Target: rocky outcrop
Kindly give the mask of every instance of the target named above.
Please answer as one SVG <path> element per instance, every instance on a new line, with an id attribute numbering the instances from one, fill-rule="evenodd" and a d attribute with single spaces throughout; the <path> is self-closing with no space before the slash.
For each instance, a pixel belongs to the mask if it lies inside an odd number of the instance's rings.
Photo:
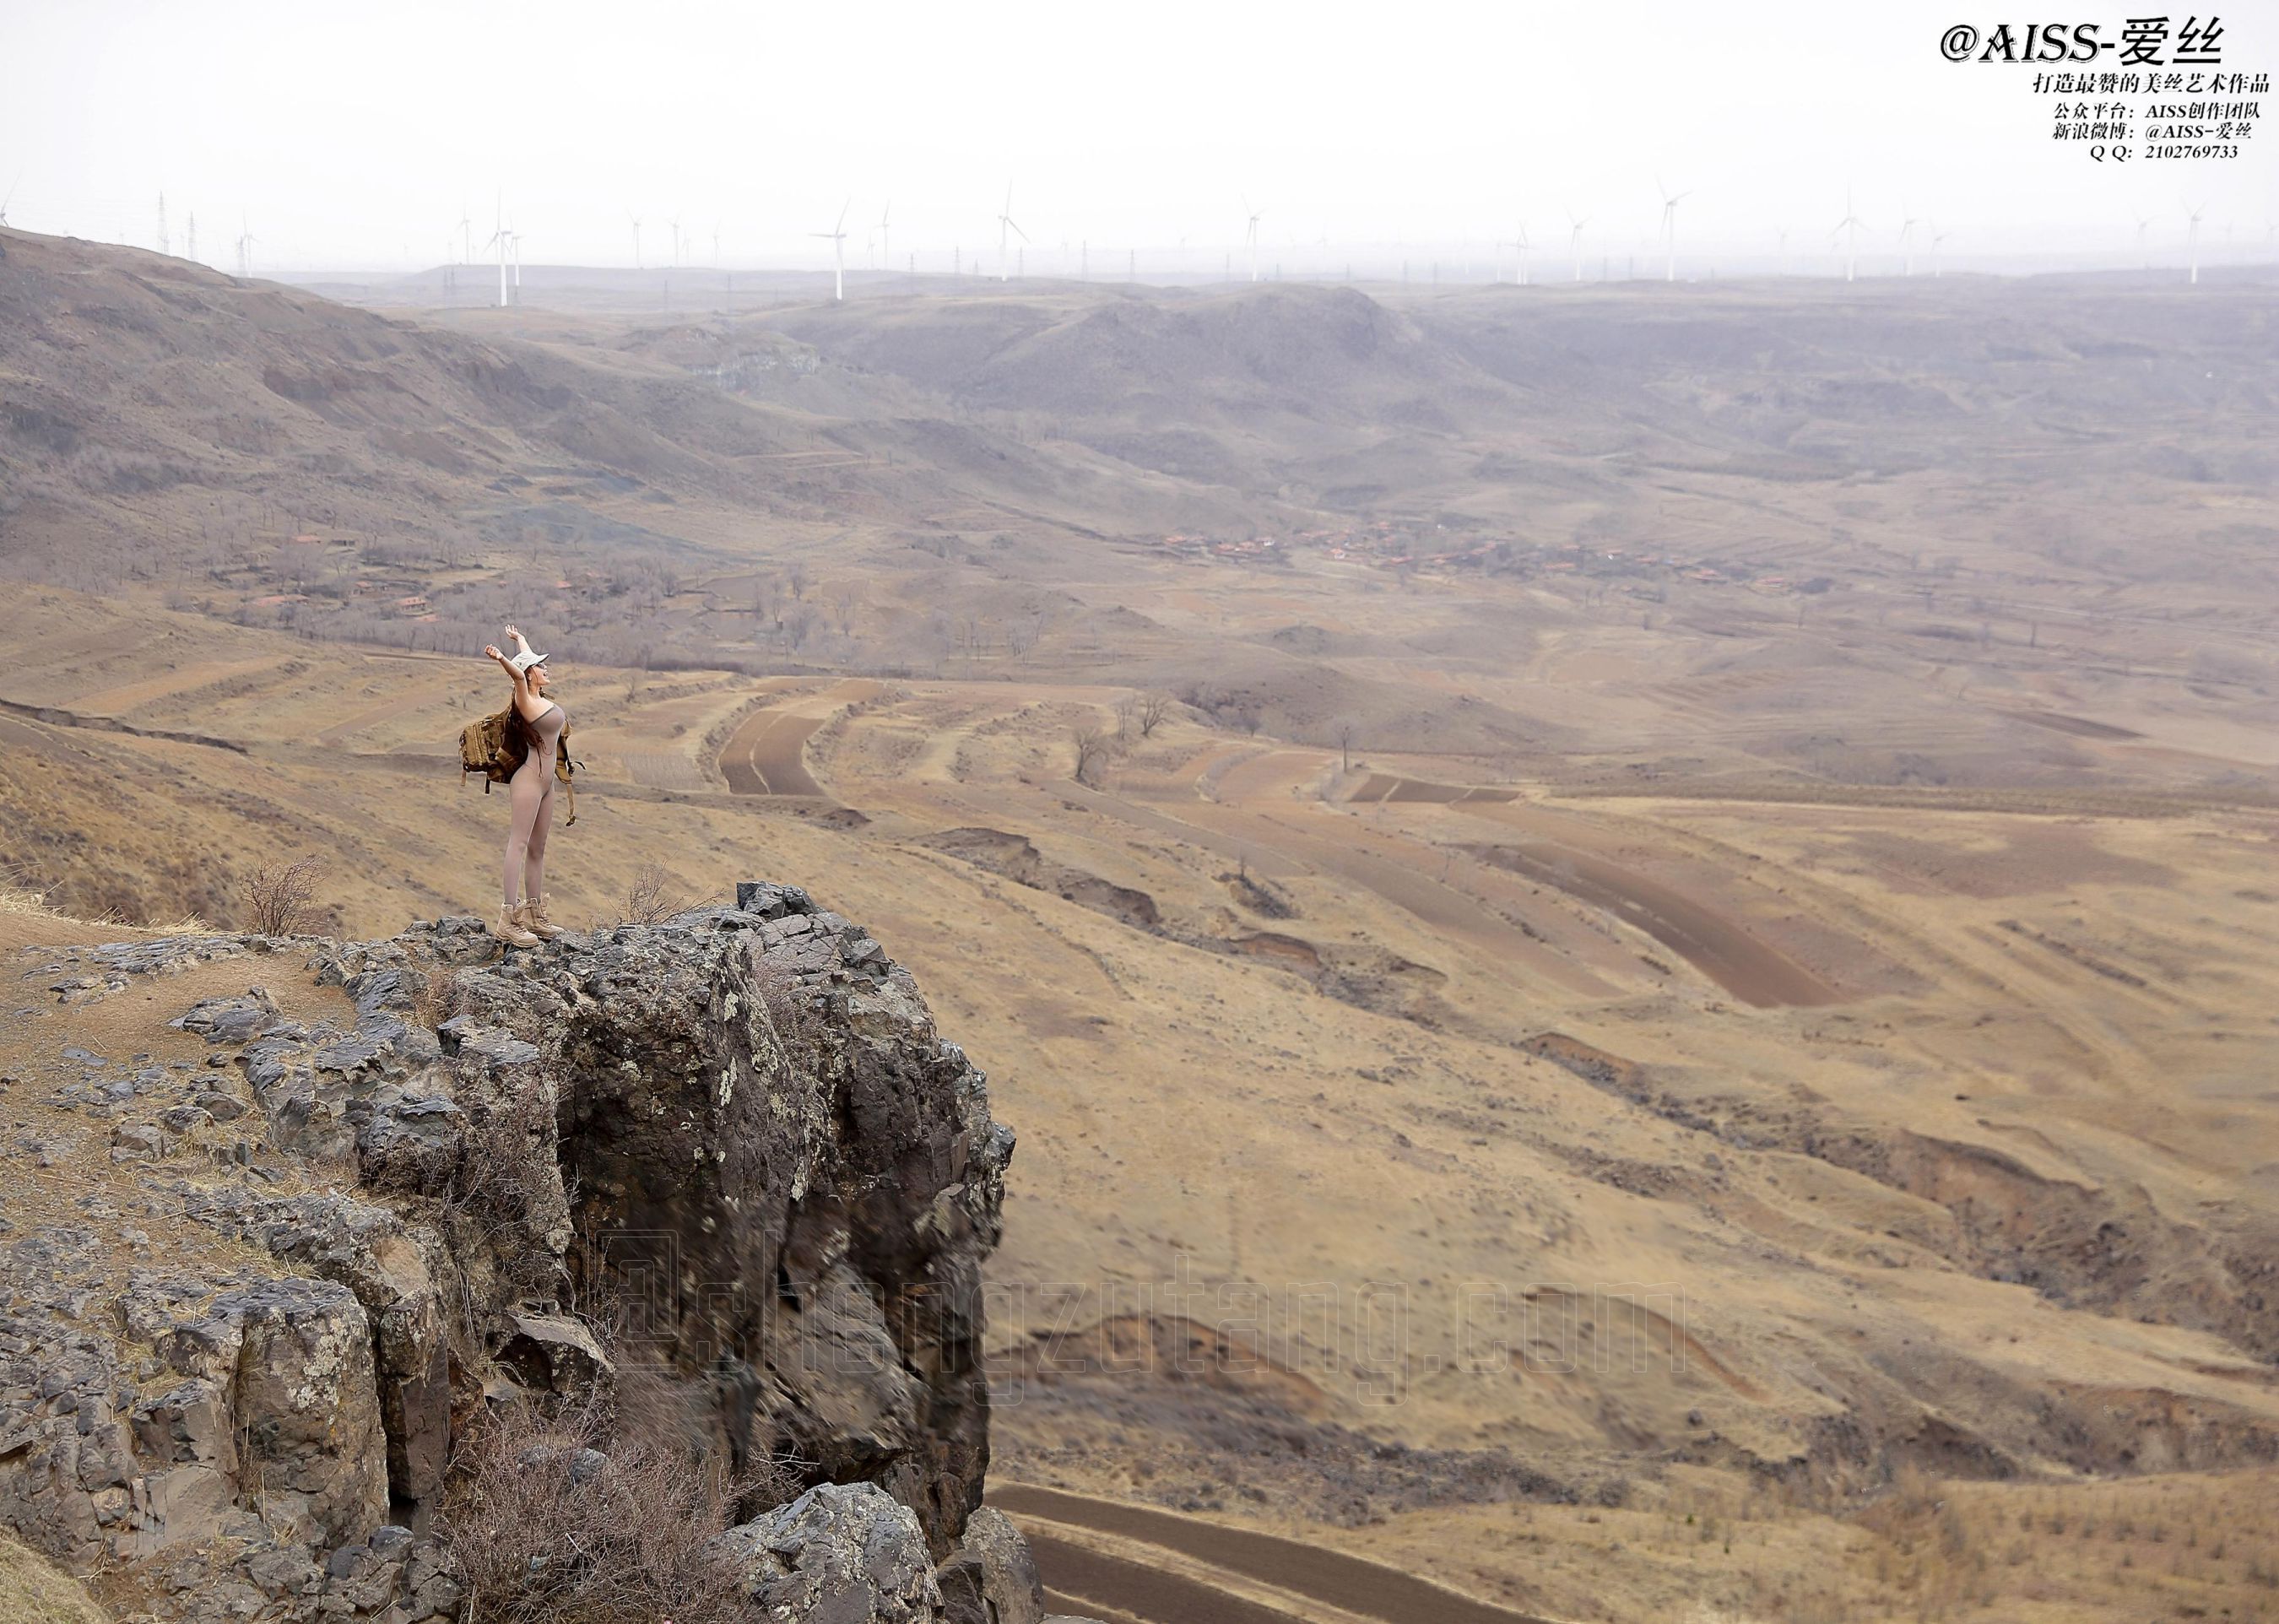
<path id="1" fill-rule="evenodd" d="M 940 1567 L 936 1575 L 944 1597 L 945 1624 L 1038 1624 L 1044 1615 L 1044 1593 L 1040 1574 L 1026 1543 L 1002 1512 L 985 1506 L 969 1519 L 959 1553 Z"/>
<path id="2" fill-rule="evenodd" d="M 751 1602 L 761 1616 L 804 1620 L 845 1619 L 886 1624 L 940 1624 L 943 1605 L 927 1547 L 914 1514 L 871 1483 L 818 1485 L 796 1500 L 720 1536 L 720 1545 L 734 1563 Z"/>
<path id="3" fill-rule="evenodd" d="M 462 1605 L 448 1554 L 431 1536 L 454 1447 L 493 1406 L 602 1403 L 636 1387 L 691 1459 L 727 1462 L 752 1518 L 729 1532 L 760 1618 L 940 1619 L 948 1592 L 987 1602 L 1001 1621 L 1042 1614 L 1019 1536 L 978 1506 L 989 1453 L 979 1265 L 995 1242 L 1011 1133 L 991 1119 L 984 1076 L 937 1033 L 915 984 L 867 934 L 792 887 L 743 886 L 741 903 L 503 954 L 474 920 L 440 920 L 381 942 L 333 945 L 206 937 L 58 953 L 39 973 L 64 1010 L 142 985 L 168 1003 L 162 977 L 224 960 L 259 965 L 268 987 L 173 1003 L 173 1027 L 207 1046 L 206 1064 L 145 1068 L 116 1088 L 98 1055 L 61 1107 L 100 1118 L 100 1145 L 173 1242 L 162 1262 L 120 1271 L 110 1234 L 96 1223 L 0 1227 L 0 1523 L 69 1568 L 134 1567 L 162 1618 L 450 1618 Z M 272 992 L 288 976 L 341 988 L 355 1017 L 296 1023 Z"/>

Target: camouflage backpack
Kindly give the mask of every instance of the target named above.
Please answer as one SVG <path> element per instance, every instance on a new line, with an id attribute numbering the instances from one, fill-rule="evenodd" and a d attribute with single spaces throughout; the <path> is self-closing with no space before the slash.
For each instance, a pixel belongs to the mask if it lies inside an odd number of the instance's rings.
<path id="1" fill-rule="evenodd" d="M 483 774 L 486 795 L 493 784 L 510 781 L 525 762 L 527 753 L 520 730 L 513 726 L 512 707 L 465 724 L 460 738 L 463 774 Z M 570 730 L 566 722 L 556 741 L 555 776 L 567 788 L 568 813 L 564 826 L 576 822 L 574 767 L 567 745 Z"/>

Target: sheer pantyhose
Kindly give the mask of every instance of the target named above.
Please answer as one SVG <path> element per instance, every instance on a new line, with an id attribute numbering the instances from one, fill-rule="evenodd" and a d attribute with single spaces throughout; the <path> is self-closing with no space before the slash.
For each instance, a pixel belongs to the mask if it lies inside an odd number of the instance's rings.
<path id="1" fill-rule="evenodd" d="M 504 855 L 503 900 L 510 912 L 525 900 L 536 903 L 544 894 L 542 869 L 554 801 L 556 743 L 567 717 L 559 703 L 549 703 L 549 709 L 528 726 L 535 743 L 509 784 L 512 820 Z"/>

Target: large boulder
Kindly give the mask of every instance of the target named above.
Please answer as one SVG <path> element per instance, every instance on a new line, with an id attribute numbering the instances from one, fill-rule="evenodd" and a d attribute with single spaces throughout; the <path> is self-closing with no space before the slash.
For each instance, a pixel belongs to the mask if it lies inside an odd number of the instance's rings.
<path id="1" fill-rule="evenodd" d="M 1024 1539 L 1004 1513 L 986 1505 L 971 1514 L 956 1553 L 936 1571 L 945 1605 L 945 1624 L 1040 1624 L 1044 1617 L 1044 1591 L 1037 1566 Z"/>
<path id="2" fill-rule="evenodd" d="M 718 1545 L 735 1565 L 758 1619 L 833 1624 L 942 1624 L 942 1600 L 925 1541 L 913 1513 L 871 1483 L 817 1485 L 793 1502 L 722 1534 Z"/>

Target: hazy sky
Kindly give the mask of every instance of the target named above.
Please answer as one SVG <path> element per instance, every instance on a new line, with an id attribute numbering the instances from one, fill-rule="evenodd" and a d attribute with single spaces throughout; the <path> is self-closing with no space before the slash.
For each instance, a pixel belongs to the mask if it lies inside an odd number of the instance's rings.
<path id="1" fill-rule="evenodd" d="M 1569 209 L 1586 216 L 1589 252 L 1646 253 L 1659 225 L 1656 177 L 1682 191 L 1677 241 L 1689 256 L 1771 249 L 1784 226 L 1797 251 L 1823 253 L 1851 183 L 1869 250 L 1891 250 L 1904 212 L 1935 219 L 1952 253 L 2060 246 L 2124 249 L 2146 214 L 2155 243 L 2181 243 L 2184 198 L 2206 204 L 2204 241 L 2279 254 L 2279 96 L 2239 160 L 2100 165 L 2054 141 L 2029 65 L 1949 65 L 1938 49 L 1944 27 L 2030 17 L 1946 0 L 1882 0 L 1862 6 L 1768 0 L 1348 7 L 1321 4 L 309 4 L 0 0 L 0 189 L 13 184 L 11 224 L 152 246 L 163 189 L 178 254 L 195 211 L 202 259 L 227 267 L 243 219 L 263 269 L 433 265 L 467 213 L 480 252 L 501 194 L 531 262 L 632 263 L 633 212 L 651 264 L 668 257 L 676 213 L 699 261 L 740 264 L 812 263 L 848 197 L 850 264 L 890 203 L 894 262 L 994 249 L 1004 191 L 1039 255 L 1084 241 L 1112 264 L 1132 245 L 1211 260 L 1241 241 L 1245 198 L 1262 211 L 1269 258 L 1396 241 L 1423 253 L 1510 237 L 1523 218 L 1541 254 L 1563 260 Z M 2260 0 L 2221 15 L 2224 68 L 2279 72 L 2279 4 Z M 2116 38 L 2128 7 L 2067 12 Z"/>

